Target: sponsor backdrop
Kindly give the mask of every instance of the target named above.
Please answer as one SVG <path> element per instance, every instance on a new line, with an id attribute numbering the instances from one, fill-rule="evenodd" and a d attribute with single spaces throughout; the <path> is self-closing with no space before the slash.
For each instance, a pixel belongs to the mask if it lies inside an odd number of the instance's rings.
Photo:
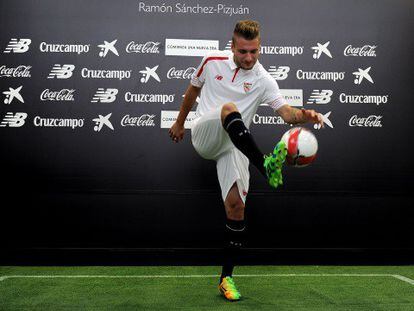
<path id="1" fill-rule="evenodd" d="M 232 30 L 237 19 L 254 19 L 260 21 L 262 28 L 261 63 L 278 82 L 283 94 L 292 106 L 318 110 L 323 115 L 325 128 L 308 125 L 319 141 L 319 152 L 315 163 L 303 169 L 285 168 L 285 185 L 273 192 L 253 167 L 247 207 L 250 234 L 248 246 L 262 248 L 341 248 L 412 247 L 409 235 L 413 224 L 413 213 L 410 207 L 413 170 L 411 121 L 414 111 L 411 101 L 413 36 L 413 1 L 222 1 L 44 1 L 1 1 L 0 68 L 0 135 L 3 188 L 2 195 L 2 244 L 8 247 L 132 247 L 137 248 L 220 247 L 224 215 L 214 163 L 201 159 L 191 146 L 189 129 L 182 143 L 173 144 L 168 137 L 168 129 L 174 122 L 191 75 L 207 51 L 229 49 Z M 268 107 L 259 107 L 250 127 L 260 147 L 267 152 L 290 127 Z M 192 112 L 185 127 L 191 128 Z"/>

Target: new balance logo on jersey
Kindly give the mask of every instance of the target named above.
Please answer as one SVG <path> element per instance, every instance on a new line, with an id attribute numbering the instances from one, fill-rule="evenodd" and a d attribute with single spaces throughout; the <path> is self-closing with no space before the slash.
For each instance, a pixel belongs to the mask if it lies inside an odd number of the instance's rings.
<path id="1" fill-rule="evenodd" d="M 141 83 L 147 83 L 148 81 L 151 77 L 155 79 L 156 81 L 160 82 L 160 79 L 156 71 L 159 66 L 159 65 L 155 66 L 153 68 L 145 67 L 146 69 L 138 72 L 142 74 L 142 78 L 140 80 Z"/>
<path id="2" fill-rule="evenodd" d="M 313 90 L 310 97 L 307 102 L 307 104 L 325 104 L 330 103 L 333 92 L 332 90 Z"/>
<path id="3" fill-rule="evenodd" d="M 6 97 L 4 100 L 4 104 L 10 104 L 13 100 L 15 98 L 21 102 L 22 103 L 24 103 L 23 97 L 21 96 L 20 91 L 22 88 L 22 86 L 21 86 L 15 89 L 9 87 L 9 91 L 4 91 L 3 94 L 7 96 Z"/>
<path id="4" fill-rule="evenodd" d="M 27 113 L 19 112 L 14 113 L 14 114 L 11 112 L 7 112 L 5 116 L 0 124 L 0 127 L 8 127 L 6 126 L 13 127 L 20 127 L 24 125 L 25 124 L 25 120 L 27 117 Z"/>
<path id="5" fill-rule="evenodd" d="M 118 52 L 115 46 L 115 44 L 117 41 L 117 39 L 110 42 L 104 41 L 104 44 L 101 44 L 97 46 L 102 50 L 99 52 L 99 56 L 102 57 L 106 57 L 107 53 L 110 51 L 117 56 L 119 56 Z"/>
<path id="6" fill-rule="evenodd" d="M 116 96 L 118 93 L 118 89 L 112 88 L 107 88 L 106 90 L 103 88 L 98 88 L 98 89 L 93 98 L 91 102 L 94 103 L 98 102 L 105 103 L 111 103 L 115 101 L 116 100 Z"/>
<path id="7" fill-rule="evenodd" d="M 333 128 L 333 125 L 329 118 L 331 113 L 331 111 L 330 111 L 327 113 L 322 115 L 321 113 L 321 117 L 322 116 L 325 127 L 327 126 L 331 128 Z M 322 126 L 320 124 L 316 123 L 315 122 L 314 127 L 317 130 L 321 129 Z"/>
<path id="8" fill-rule="evenodd" d="M 114 130 L 113 126 L 109 119 L 111 117 L 112 113 L 109 114 L 105 116 L 99 115 L 98 114 L 98 118 L 93 119 L 96 125 L 94 128 L 94 131 L 99 132 L 100 132 L 103 126 L 104 125 L 111 129 L 112 130 Z"/>
<path id="9" fill-rule="evenodd" d="M 288 76 L 288 72 L 290 71 L 290 67 L 286 66 L 280 66 L 278 67 L 274 66 L 270 66 L 268 71 L 271 76 L 276 80 L 285 80 Z"/>
<path id="10" fill-rule="evenodd" d="M 217 80 L 221 81 L 223 78 L 224 77 L 220 75 L 216 75 L 215 78 Z"/>
<path id="11" fill-rule="evenodd" d="M 330 52 L 327 47 L 330 43 L 330 41 L 327 42 L 323 44 L 317 43 L 317 46 L 311 47 L 312 50 L 314 50 L 313 58 L 315 59 L 319 59 L 320 58 L 322 54 L 324 54 L 331 58 L 332 58 L 332 56 Z"/>
<path id="12" fill-rule="evenodd" d="M 12 38 L 3 53 L 12 53 L 10 52 L 17 53 L 24 53 L 28 51 L 29 50 L 29 46 L 31 43 L 31 39 L 20 39 Z"/>
<path id="13" fill-rule="evenodd" d="M 54 78 L 61 79 L 67 79 L 71 77 L 75 68 L 75 66 L 70 64 L 66 64 L 62 65 L 58 64 L 55 64 L 52 69 L 50 73 L 47 78 L 50 79 Z"/>
<path id="14" fill-rule="evenodd" d="M 360 85 L 364 79 L 368 80 L 369 82 L 374 83 L 373 79 L 372 78 L 369 74 L 368 72 L 370 71 L 371 67 L 369 67 L 363 70 L 360 68 L 359 67 L 357 72 L 353 72 L 353 76 L 354 74 L 356 78 L 355 78 L 354 82 L 356 85 Z"/>

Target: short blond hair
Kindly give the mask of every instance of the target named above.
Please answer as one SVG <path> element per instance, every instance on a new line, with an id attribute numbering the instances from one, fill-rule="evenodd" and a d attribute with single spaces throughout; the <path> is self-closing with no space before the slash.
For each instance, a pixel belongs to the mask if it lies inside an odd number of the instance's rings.
<path id="1" fill-rule="evenodd" d="M 234 37 L 236 36 L 240 36 L 247 40 L 253 40 L 257 38 L 260 42 L 260 25 L 257 21 L 251 20 L 242 20 L 238 22 L 237 23 L 233 32 L 233 36 L 232 40 L 234 45 Z"/>

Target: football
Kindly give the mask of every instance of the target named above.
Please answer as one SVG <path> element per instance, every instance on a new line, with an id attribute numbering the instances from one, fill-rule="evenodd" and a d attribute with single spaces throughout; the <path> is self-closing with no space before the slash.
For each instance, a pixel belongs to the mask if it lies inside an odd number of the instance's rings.
<path id="1" fill-rule="evenodd" d="M 305 128 L 301 127 L 296 127 L 289 130 L 283 135 L 281 140 L 285 143 L 287 148 L 287 152 L 286 161 L 289 165 L 297 167 L 304 167 L 308 165 L 313 162 L 316 156 L 318 148 L 318 143 L 316 138 L 314 134 L 309 130 Z"/>

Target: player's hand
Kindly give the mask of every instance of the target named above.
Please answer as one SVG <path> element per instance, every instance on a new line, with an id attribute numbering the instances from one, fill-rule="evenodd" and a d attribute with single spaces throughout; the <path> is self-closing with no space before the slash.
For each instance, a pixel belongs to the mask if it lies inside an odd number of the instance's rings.
<path id="1" fill-rule="evenodd" d="M 169 135 L 174 142 L 177 143 L 182 140 L 184 136 L 185 130 L 184 126 L 179 124 L 176 121 L 169 130 Z"/>
<path id="2" fill-rule="evenodd" d="M 305 118 L 308 122 L 311 122 L 320 124 L 323 129 L 324 127 L 324 122 L 321 114 L 313 110 L 307 110 L 303 108 L 301 110 Z"/>

